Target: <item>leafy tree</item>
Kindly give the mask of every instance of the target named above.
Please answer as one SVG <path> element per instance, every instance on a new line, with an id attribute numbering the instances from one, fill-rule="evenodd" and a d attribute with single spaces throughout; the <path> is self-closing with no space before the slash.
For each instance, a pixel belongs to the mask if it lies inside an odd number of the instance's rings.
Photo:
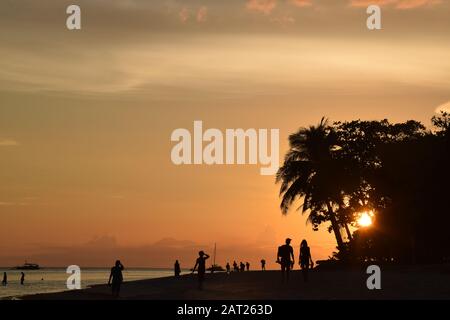
<path id="1" fill-rule="evenodd" d="M 343 240 L 340 231 L 340 226 L 335 211 L 341 199 L 341 191 L 338 184 L 333 182 L 343 181 L 343 174 L 342 163 L 333 156 L 337 150 L 336 145 L 337 137 L 333 129 L 323 117 L 318 125 L 300 129 L 295 133 L 289 136 L 289 142 L 290 148 L 285 157 L 283 166 L 277 171 L 276 182 L 281 182 L 280 193 L 282 199 L 280 207 L 284 215 L 298 198 L 304 198 L 301 206 L 302 212 L 310 211 L 308 219 L 316 230 L 323 221 L 330 221 L 339 249 L 344 247 Z"/>

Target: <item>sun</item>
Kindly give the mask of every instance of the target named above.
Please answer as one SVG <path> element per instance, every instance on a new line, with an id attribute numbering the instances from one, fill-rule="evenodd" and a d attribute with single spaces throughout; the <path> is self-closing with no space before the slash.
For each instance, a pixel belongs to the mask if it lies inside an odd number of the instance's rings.
<path id="1" fill-rule="evenodd" d="M 369 226 L 373 223 L 372 218 L 373 214 L 372 212 L 366 213 L 368 212 L 363 212 L 358 219 L 357 222 L 360 227 L 367 227 Z"/>

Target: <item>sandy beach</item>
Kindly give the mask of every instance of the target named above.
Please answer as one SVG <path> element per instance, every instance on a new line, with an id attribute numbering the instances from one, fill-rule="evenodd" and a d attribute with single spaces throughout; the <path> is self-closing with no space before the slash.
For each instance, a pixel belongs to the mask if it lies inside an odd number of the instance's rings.
<path id="1" fill-rule="evenodd" d="M 357 268 L 349 270 L 315 270 L 311 272 L 308 283 L 304 283 L 299 270 L 293 270 L 288 284 L 281 284 L 281 273 L 277 271 L 255 271 L 227 274 L 223 273 L 207 274 L 203 291 L 197 289 L 197 279 L 195 275 L 186 275 L 179 278 L 170 277 L 154 279 L 125 282 L 122 287 L 120 299 L 133 300 L 147 299 L 154 300 L 178 299 L 183 300 L 203 300 L 226 299 L 241 300 L 316 299 L 334 300 L 339 299 L 450 299 L 450 265 L 440 265 L 438 266 L 391 267 L 383 267 L 381 279 L 382 288 L 378 290 L 368 290 L 366 284 L 368 276 L 363 269 Z M 98 285 L 86 289 L 54 293 L 25 296 L 20 298 L 27 300 L 100 300 L 111 299 L 110 287 L 103 285 Z"/>

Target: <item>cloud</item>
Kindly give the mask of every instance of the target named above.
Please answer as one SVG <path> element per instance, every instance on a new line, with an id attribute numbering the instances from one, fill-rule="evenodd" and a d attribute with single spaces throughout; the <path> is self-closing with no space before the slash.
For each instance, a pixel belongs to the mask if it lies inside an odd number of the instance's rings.
<path id="1" fill-rule="evenodd" d="M 171 237 L 167 237 L 160 240 L 159 240 L 153 244 L 154 246 L 163 247 L 178 247 L 195 246 L 196 244 L 195 242 L 188 240 L 178 240 L 176 239 Z"/>
<path id="2" fill-rule="evenodd" d="M 270 14 L 277 4 L 277 0 L 248 0 L 246 6 L 247 10 L 253 11 L 260 12 L 267 15 Z"/>
<path id="3" fill-rule="evenodd" d="M 208 13 L 208 11 L 207 7 L 203 6 L 198 9 L 196 18 L 198 23 L 204 22 L 206 21 Z"/>
<path id="4" fill-rule="evenodd" d="M 191 19 L 191 15 L 196 22 L 201 23 L 205 22 L 207 20 L 208 12 L 208 8 L 205 6 L 203 6 L 198 9 L 196 13 L 195 14 L 195 10 L 193 11 L 186 7 L 184 7 L 180 10 L 178 14 L 179 20 L 183 23 L 185 23 Z"/>
<path id="5" fill-rule="evenodd" d="M 0 147 L 3 146 L 17 146 L 20 144 L 17 141 L 12 139 L 7 138 L 5 139 L 0 139 Z"/>
<path id="6" fill-rule="evenodd" d="M 190 13 L 188 9 L 186 8 L 182 8 L 180 12 L 179 13 L 179 17 L 180 21 L 184 23 L 187 22 L 190 17 Z"/>
<path id="7" fill-rule="evenodd" d="M 303 7 L 312 6 L 312 0 L 289 0 L 291 1 L 289 2 L 295 6 L 299 7 Z"/>
<path id="8" fill-rule="evenodd" d="M 291 25 L 295 23 L 295 18 L 290 15 L 281 15 L 281 16 L 270 18 L 271 22 L 278 24 L 281 26 L 285 27 Z"/>
<path id="9" fill-rule="evenodd" d="M 427 6 L 431 6 L 436 5 L 442 3 L 442 0 L 402 0 L 397 2 L 396 8 L 401 9 L 410 9 Z"/>
<path id="10" fill-rule="evenodd" d="M 184 240 L 178 240 L 170 238 L 163 239 L 152 244 L 148 244 L 140 246 L 126 246 L 120 245 L 114 236 L 104 236 L 97 236 L 87 242 L 76 245 L 55 245 L 35 244 L 27 254 L 30 260 L 37 261 L 42 265 L 47 266 L 66 266 L 72 264 L 76 264 L 82 266 L 108 266 L 114 263 L 115 259 L 120 259 L 127 267 L 138 266 L 147 266 L 159 268 L 164 268 L 172 266 L 175 259 L 179 259 L 183 263 L 182 266 L 187 267 L 193 265 L 200 249 L 206 250 L 209 254 L 214 249 L 210 246 L 200 245 L 192 241 Z M 0 265 L 13 265 L 21 261 L 22 256 L 10 255 L 12 256 L 0 256 Z"/>
<path id="11" fill-rule="evenodd" d="M 117 247 L 117 241 L 115 237 L 113 236 L 105 235 L 103 236 L 96 236 L 85 244 L 87 246 L 85 247 L 94 248 L 113 248 Z"/>
<path id="12" fill-rule="evenodd" d="M 272 12 L 278 4 L 277 0 L 247 0 L 246 8 L 251 11 L 255 11 L 268 15 L 272 13 Z M 284 0 L 280 5 L 291 5 L 302 8 L 305 7 L 309 7 L 313 5 L 313 0 Z M 273 22 L 281 22 L 281 24 L 289 24 L 293 23 L 293 18 L 289 16 L 285 15 L 284 17 L 278 17 L 273 19 Z"/>
<path id="13" fill-rule="evenodd" d="M 383 6 L 392 4 L 398 1 L 399 0 L 351 0 L 351 1 L 350 5 L 354 7 L 366 7 L 370 5 L 376 5 Z"/>
<path id="14" fill-rule="evenodd" d="M 370 5 L 389 6 L 393 6 L 394 8 L 403 10 L 436 5 L 442 3 L 442 0 L 351 0 L 350 5 L 354 7 L 365 7 Z"/>
<path id="15" fill-rule="evenodd" d="M 447 103 L 442 104 L 436 108 L 435 112 L 438 113 L 443 112 L 450 113 L 450 101 L 445 102 Z"/>

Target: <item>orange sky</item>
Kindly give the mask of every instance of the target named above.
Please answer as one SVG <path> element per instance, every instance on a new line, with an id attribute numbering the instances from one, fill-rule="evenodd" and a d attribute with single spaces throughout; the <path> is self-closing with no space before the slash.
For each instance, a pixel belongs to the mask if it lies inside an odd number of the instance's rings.
<path id="1" fill-rule="evenodd" d="M 259 166 L 174 166 L 170 160 L 171 132 L 178 128 L 192 129 L 193 120 L 202 120 L 206 128 L 280 128 L 280 157 L 287 149 L 287 136 L 299 127 L 317 123 L 323 115 L 335 120 L 388 118 L 392 121 L 422 120 L 427 126 L 437 107 L 449 108 L 450 68 L 450 4 L 446 1 L 426 0 L 354 1 L 255 1 L 236 0 L 228 1 L 162 1 L 157 4 L 144 0 L 114 1 L 77 1 L 82 9 L 82 30 L 73 32 L 65 29 L 65 9 L 71 1 L 3 1 L 0 5 L 0 208 L 2 230 L 0 234 L 0 265 L 9 266 L 32 260 L 43 265 L 63 266 L 71 264 L 103 267 L 119 256 L 129 266 L 170 266 L 174 259 L 180 258 L 183 266 L 189 266 L 200 247 L 210 250 L 217 241 L 219 263 L 231 260 L 256 262 L 264 256 L 272 268 L 277 246 L 289 235 L 297 246 L 302 238 L 309 239 L 314 260 L 326 258 L 335 246 L 334 237 L 323 228 L 314 233 L 299 213 L 293 212 L 283 218 L 279 209 L 278 189 L 273 176 L 260 176 Z M 382 3 L 383 31 L 368 31 L 365 24 L 367 3 Z"/>

